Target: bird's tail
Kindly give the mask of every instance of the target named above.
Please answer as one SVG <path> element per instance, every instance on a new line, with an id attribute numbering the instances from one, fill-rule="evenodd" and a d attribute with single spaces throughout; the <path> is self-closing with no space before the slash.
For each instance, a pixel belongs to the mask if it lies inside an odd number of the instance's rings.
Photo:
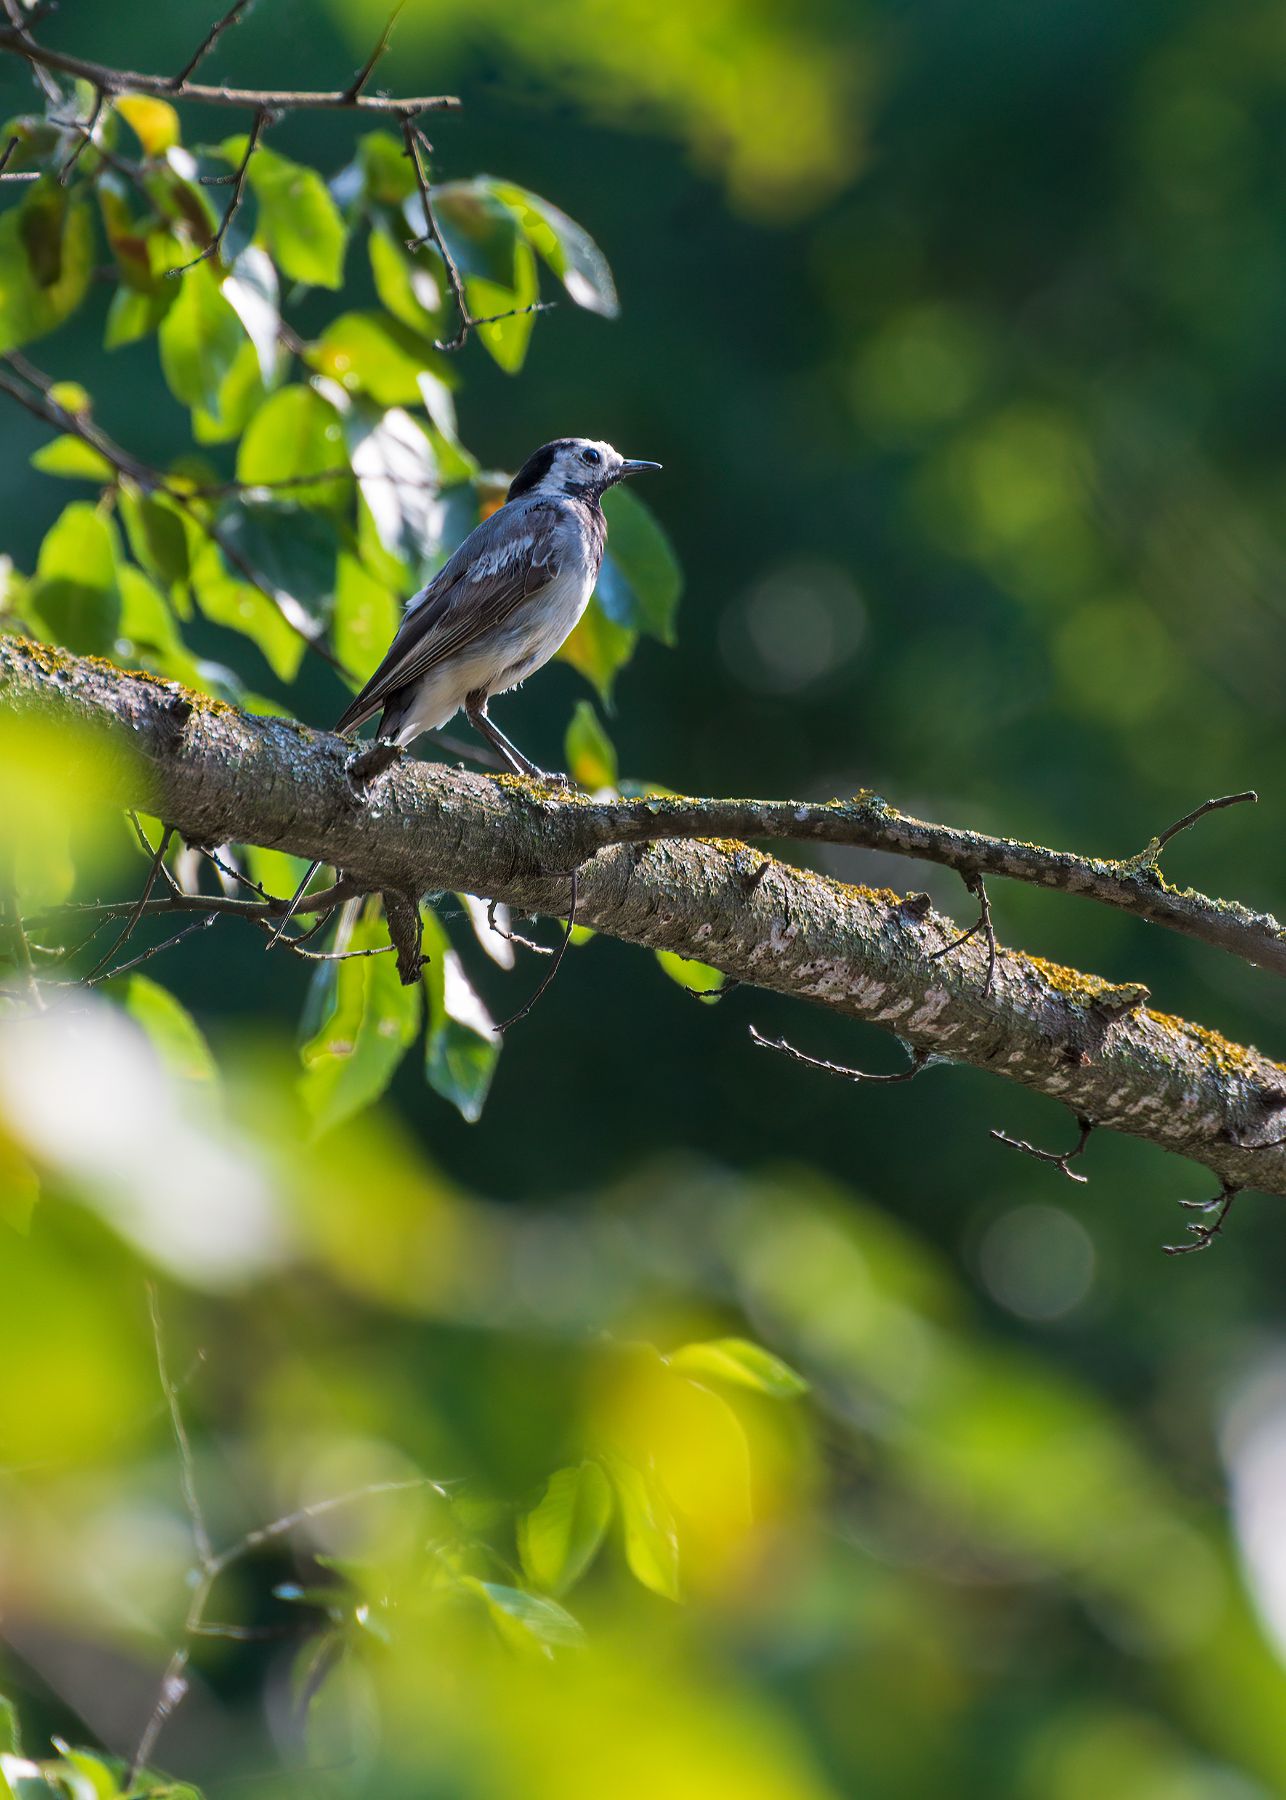
<path id="1" fill-rule="evenodd" d="M 266 949 L 271 950 L 284 932 L 289 922 L 300 906 L 306 891 L 317 873 L 323 866 L 323 861 L 319 860 L 312 863 L 297 888 L 283 916 L 270 937 Z"/>

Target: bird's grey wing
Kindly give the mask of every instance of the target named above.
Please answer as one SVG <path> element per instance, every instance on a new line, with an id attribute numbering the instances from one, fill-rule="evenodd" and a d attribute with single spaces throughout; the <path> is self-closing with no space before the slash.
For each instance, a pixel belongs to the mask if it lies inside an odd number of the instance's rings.
<path id="1" fill-rule="evenodd" d="M 373 715 L 395 692 L 416 682 L 437 665 L 462 652 L 503 622 L 515 609 L 555 578 L 562 564 L 555 511 L 544 507 L 531 509 L 522 521 L 504 520 L 505 507 L 475 530 L 423 592 L 412 601 L 385 658 L 336 724 L 339 731 L 351 730 Z"/>

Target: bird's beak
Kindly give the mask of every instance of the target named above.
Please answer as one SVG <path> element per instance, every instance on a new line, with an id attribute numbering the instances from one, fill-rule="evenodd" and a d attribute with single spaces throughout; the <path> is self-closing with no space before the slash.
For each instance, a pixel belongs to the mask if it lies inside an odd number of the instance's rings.
<path id="1" fill-rule="evenodd" d="M 659 462 L 631 459 L 623 459 L 619 473 L 621 478 L 631 476 L 647 470 L 659 470 L 662 466 Z"/>

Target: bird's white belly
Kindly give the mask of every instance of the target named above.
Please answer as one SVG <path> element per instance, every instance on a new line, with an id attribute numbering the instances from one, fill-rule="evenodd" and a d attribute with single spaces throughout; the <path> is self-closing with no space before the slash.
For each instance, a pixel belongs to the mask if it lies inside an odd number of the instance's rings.
<path id="1" fill-rule="evenodd" d="M 488 696 L 511 690 L 552 658 L 573 630 L 587 606 L 594 584 L 594 576 L 583 568 L 565 570 L 518 607 L 507 621 L 425 675 L 396 731 L 396 741 L 406 745 L 422 732 L 442 728 L 465 704 L 468 695 L 480 692 Z"/>

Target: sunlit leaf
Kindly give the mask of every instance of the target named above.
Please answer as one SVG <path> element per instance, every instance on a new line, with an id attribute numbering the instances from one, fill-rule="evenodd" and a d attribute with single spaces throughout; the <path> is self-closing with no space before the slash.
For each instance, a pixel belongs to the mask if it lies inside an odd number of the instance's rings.
<path id="1" fill-rule="evenodd" d="M 101 485 L 114 479 L 114 468 L 100 452 L 80 438 L 68 434 L 54 439 L 36 451 L 31 458 L 32 465 L 43 473 L 73 479 L 87 480 Z"/>
<path id="2" fill-rule="evenodd" d="M 493 1619 L 507 1642 L 521 1645 L 524 1638 L 546 1649 L 579 1648 L 585 1641 L 584 1630 L 573 1616 L 552 1600 L 501 1584 L 468 1579 L 464 1585 L 485 1601 Z"/>
<path id="3" fill-rule="evenodd" d="M 419 374 L 436 356 L 426 342 L 406 326 L 384 315 L 350 312 L 331 322 L 313 347 L 312 362 L 319 373 L 329 375 L 349 391 L 364 392 L 382 406 L 413 405 L 420 399 Z"/>
<path id="4" fill-rule="evenodd" d="M 606 709 L 611 712 L 613 686 L 620 669 L 629 661 L 637 641 L 637 632 L 612 621 L 595 599 L 588 607 L 574 630 L 559 651 L 559 657 L 573 666 L 594 685 Z"/>
<path id="5" fill-rule="evenodd" d="M 47 534 L 39 552 L 36 575 L 27 595 L 27 606 L 52 641 L 83 654 L 109 655 L 116 638 L 120 614 L 120 597 L 117 579 L 119 547 L 115 526 L 88 502 L 77 501 L 69 505 Z"/>
<path id="6" fill-rule="evenodd" d="M 180 141 L 180 126 L 177 112 L 169 103 L 154 97 L 135 94 L 119 96 L 114 102 L 114 108 L 129 124 L 146 155 L 156 157 Z"/>
<path id="7" fill-rule="evenodd" d="M 342 553 L 338 559 L 334 610 L 331 633 L 333 648 L 346 670 L 359 682 L 367 680 L 388 648 L 397 629 L 401 610 L 394 594 L 373 576 L 352 556 Z"/>
<path id="8" fill-rule="evenodd" d="M 434 449 L 424 428 L 402 407 L 381 412 L 358 400 L 344 421 L 344 432 L 353 471 L 358 480 L 362 496 L 383 547 L 405 565 L 416 584 L 440 547 L 444 517 L 439 495 Z"/>
<path id="9" fill-rule="evenodd" d="M 413 252 L 407 251 L 404 244 L 378 224 L 370 232 L 369 251 L 372 273 L 380 301 L 391 315 L 417 332 L 436 336 L 443 299 L 441 259 L 427 246 Z"/>
<path id="10" fill-rule="evenodd" d="M 124 984 L 123 1007 L 144 1030 L 154 1050 L 170 1073 L 185 1081 L 208 1083 L 216 1079 L 217 1070 L 205 1038 L 189 1012 L 168 990 L 142 974 L 133 973 Z"/>
<path id="11" fill-rule="evenodd" d="M 586 231 L 552 203 L 517 185 L 492 178 L 486 178 L 494 194 L 513 210 L 528 241 L 560 280 L 575 304 L 610 318 L 619 314 L 619 303 L 611 271 L 602 252 Z"/>
<path id="12" fill-rule="evenodd" d="M 474 1124 L 481 1115 L 503 1043 L 483 1002 L 474 990 L 439 920 L 429 908 L 423 911 L 423 949 L 428 958 L 422 973 L 427 1005 L 425 1076 L 432 1089 L 454 1104 L 467 1121 Z"/>
<path id="13" fill-rule="evenodd" d="M 120 510 L 133 555 L 143 568 L 166 587 L 186 581 L 190 572 L 189 536 L 187 523 L 173 500 L 161 493 L 146 492 L 129 480 L 122 480 L 120 492 Z"/>
<path id="14" fill-rule="evenodd" d="M 293 680 L 306 649 L 304 638 L 290 625 L 273 599 L 228 567 L 215 544 L 205 543 L 193 561 L 193 580 L 203 617 L 240 633 L 256 644 L 273 672 L 283 681 Z"/>
<path id="15" fill-rule="evenodd" d="M 223 383 L 247 340 L 243 325 L 221 289 L 209 263 L 200 263 L 186 272 L 179 281 L 180 293 L 158 328 L 162 369 L 170 391 L 184 404 L 218 416 Z"/>
<path id="16" fill-rule="evenodd" d="M 568 772 L 579 785 L 591 791 L 615 787 L 618 773 L 616 752 L 591 703 L 582 699 L 576 705 L 565 735 L 565 754 Z"/>
<path id="17" fill-rule="evenodd" d="M 677 1601 L 680 1597 L 678 1538 L 673 1516 L 654 1479 L 638 1466 L 623 1457 L 615 1455 L 608 1459 L 608 1468 L 620 1510 L 626 1558 L 632 1573 L 641 1584 L 666 1598 Z"/>
<path id="18" fill-rule="evenodd" d="M 796 1398 L 808 1392 L 808 1383 L 782 1360 L 753 1342 L 737 1337 L 688 1344 L 671 1353 L 666 1360 L 673 1371 L 702 1379 L 712 1378 L 743 1386 L 776 1399 Z"/>
<path id="19" fill-rule="evenodd" d="M 277 273 L 270 257 L 255 245 L 247 245 L 233 260 L 231 270 L 222 283 L 222 295 L 235 311 L 255 349 L 263 382 L 270 385 L 275 379 L 280 360 L 279 331 L 281 326 Z"/>
<path id="20" fill-rule="evenodd" d="M 561 1595 L 579 1580 L 595 1557 L 610 1524 L 613 1502 L 611 1485 L 598 1462 L 586 1461 L 577 1466 L 561 1469 L 552 1476 L 538 1505 L 518 1521 L 518 1545 L 524 1572 L 533 1583 L 549 1594 Z"/>
<path id="21" fill-rule="evenodd" d="M 342 948 L 350 951 L 383 949 L 381 954 L 356 957 L 331 965 L 336 970 L 332 1007 L 317 1031 L 302 1048 L 303 1073 L 299 1085 L 301 1097 L 319 1135 L 380 1098 L 419 1028 L 419 987 L 401 985 L 395 957 L 387 951 L 388 937 L 382 916 L 359 916 Z"/>
<path id="22" fill-rule="evenodd" d="M 646 506 L 629 489 L 617 488 L 605 495 L 603 505 L 608 522 L 608 540 L 595 595 L 605 614 L 618 625 L 646 633 L 668 645 L 674 643 L 674 616 L 682 589 L 682 573 L 668 539 Z"/>
<path id="23" fill-rule="evenodd" d="M 498 366 L 508 373 L 516 373 L 522 365 L 535 321 L 535 313 L 530 309 L 539 296 L 539 285 L 534 254 L 525 241 L 520 241 L 515 252 L 513 286 L 500 286 L 482 277 L 471 277 L 466 282 L 466 294 L 471 314 L 476 319 L 495 319 L 494 323 L 478 324 L 476 335 Z"/>
<path id="24" fill-rule="evenodd" d="M 272 257 L 283 274 L 293 280 L 334 290 L 342 284 L 346 233 L 343 220 L 319 173 L 260 144 L 249 162 L 248 181 L 259 203 L 259 230 Z M 245 135 L 224 139 L 219 152 L 233 167 L 240 165 L 247 144 Z"/>
<path id="25" fill-rule="evenodd" d="M 701 997 L 714 996 L 722 989 L 726 978 L 722 972 L 698 960 L 685 958 L 666 950 L 657 950 L 655 954 L 657 962 L 666 975 L 680 987 Z"/>
<path id="26" fill-rule="evenodd" d="M 237 480 L 248 485 L 290 483 L 283 496 L 302 504 L 332 504 L 342 501 L 347 490 L 342 479 L 319 483 L 301 482 L 299 478 L 344 468 L 348 461 L 342 422 L 336 409 L 310 386 L 297 384 L 282 388 L 265 399 L 252 418 L 239 444 L 236 466 Z"/>

